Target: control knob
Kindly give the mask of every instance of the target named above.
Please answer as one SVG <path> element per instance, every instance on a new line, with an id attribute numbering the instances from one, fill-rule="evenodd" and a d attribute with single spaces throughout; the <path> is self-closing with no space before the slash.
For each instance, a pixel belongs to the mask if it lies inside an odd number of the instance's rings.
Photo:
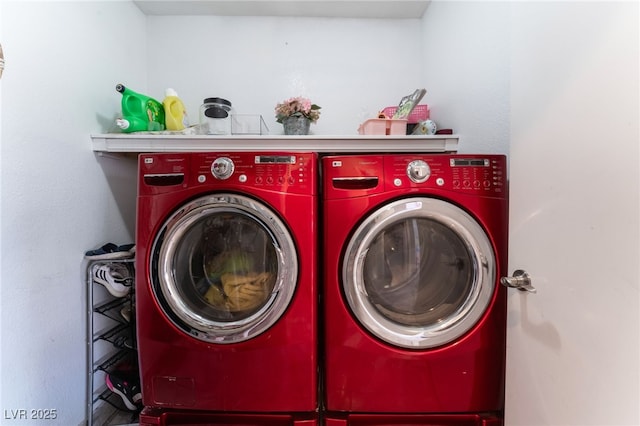
<path id="1" fill-rule="evenodd" d="M 418 183 L 422 183 L 426 181 L 430 177 L 431 171 L 429 165 L 425 161 L 421 160 L 414 160 L 408 164 L 406 171 L 407 175 L 412 182 Z"/>
<path id="2" fill-rule="evenodd" d="M 211 166 L 211 172 L 213 176 L 217 179 L 222 180 L 228 179 L 233 174 L 235 167 L 234 163 L 230 158 L 226 157 L 219 157 L 214 160 Z"/>

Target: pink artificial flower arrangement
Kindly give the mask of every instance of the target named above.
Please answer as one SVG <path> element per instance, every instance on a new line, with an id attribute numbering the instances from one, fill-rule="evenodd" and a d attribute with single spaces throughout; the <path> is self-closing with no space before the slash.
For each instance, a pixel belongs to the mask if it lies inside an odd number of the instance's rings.
<path id="1" fill-rule="evenodd" d="M 309 99 L 301 97 L 292 97 L 276 105 L 275 110 L 276 118 L 278 123 L 282 123 L 285 118 L 292 116 L 303 116 L 310 120 L 312 124 L 319 120 L 321 107 L 315 104 L 312 104 Z"/>

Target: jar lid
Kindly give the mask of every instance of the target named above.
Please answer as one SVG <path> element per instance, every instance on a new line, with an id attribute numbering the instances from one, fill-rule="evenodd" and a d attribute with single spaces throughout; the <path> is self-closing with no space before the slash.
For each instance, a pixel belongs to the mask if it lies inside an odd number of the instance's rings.
<path id="1" fill-rule="evenodd" d="M 227 110 L 223 108 L 216 106 L 212 106 L 205 108 L 204 113 L 205 116 L 212 118 L 227 118 L 229 114 Z"/>
<path id="2" fill-rule="evenodd" d="M 204 115 L 211 118 L 228 118 L 228 112 L 231 108 L 231 102 L 225 99 L 221 98 L 204 98 Z"/>
<path id="3" fill-rule="evenodd" d="M 230 107 L 232 106 L 232 103 L 226 99 L 214 97 L 215 98 L 205 98 L 204 101 L 205 104 L 212 103 L 219 104 Z"/>

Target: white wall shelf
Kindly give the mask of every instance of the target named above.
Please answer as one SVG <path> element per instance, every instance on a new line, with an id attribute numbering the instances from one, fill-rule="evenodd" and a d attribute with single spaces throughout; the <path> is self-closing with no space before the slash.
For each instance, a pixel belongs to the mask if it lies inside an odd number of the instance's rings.
<path id="1" fill-rule="evenodd" d="M 294 136 L 273 135 L 269 136 L 236 136 L 173 135 L 128 134 L 91 134 L 93 151 L 116 153 L 210 151 L 312 151 L 326 153 L 369 152 L 456 152 L 459 138 L 455 135 L 413 136 L 326 136 L 322 135 Z"/>
<path id="2" fill-rule="evenodd" d="M 283 16 L 306 17 L 374 18 L 383 19 L 421 19 L 430 2 L 426 0 L 343 0 L 338 1 L 320 0 L 187 0 L 133 0 L 138 8 L 147 15 L 207 15 L 230 16 Z"/>

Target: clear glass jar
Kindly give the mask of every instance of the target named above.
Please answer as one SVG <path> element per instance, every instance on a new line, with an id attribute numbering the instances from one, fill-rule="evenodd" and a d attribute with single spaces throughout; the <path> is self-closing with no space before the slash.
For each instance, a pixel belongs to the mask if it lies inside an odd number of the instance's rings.
<path id="1" fill-rule="evenodd" d="M 231 125 L 232 103 L 226 99 L 220 98 L 206 98 L 200 108 L 199 119 L 200 134 L 219 135 L 231 135 Z"/>

